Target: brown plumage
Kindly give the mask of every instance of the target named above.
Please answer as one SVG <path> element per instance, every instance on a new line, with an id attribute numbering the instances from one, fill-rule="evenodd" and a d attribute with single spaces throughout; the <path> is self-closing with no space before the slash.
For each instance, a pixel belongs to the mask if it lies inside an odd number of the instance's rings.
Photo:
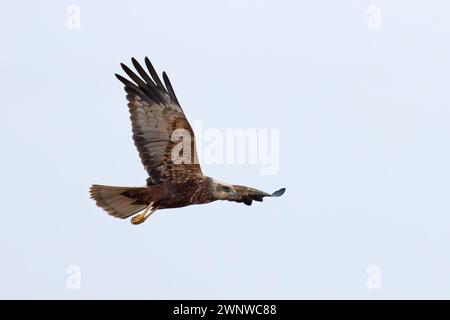
<path id="1" fill-rule="evenodd" d="M 148 174 L 147 187 L 118 187 L 98 185 L 93 185 L 90 190 L 91 197 L 96 201 L 97 205 L 113 216 L 124 219 L 138 213 L 131 221 L 135 224 L 139 224 L 146 220 L 150 214 L 159 209 L 183 207 L 194 204 L 203 204 L 218 200 L 224 200 L 240 202 L 250 206 L 253 201 L 263 201 L 264 197 L 277 197 L 282 195 L 286 189 L 283 188 L 271 194 L 247 187 L 222 183 L 203 175 L 197 157 L 194 133 L 180 105 L 167 75 L 163 72 L 164 85 L 158 76 L 149 59 L 145 57 L 145 62 L 148 72 L 132 57 L 132 62 L 139 76 L 125 65 L 121 63 L 122 68 L 132 81 L 116 74 L 117 78 L 125 85 L 126 96 L 132 125 L 133 139 L 144 167 Z"/>

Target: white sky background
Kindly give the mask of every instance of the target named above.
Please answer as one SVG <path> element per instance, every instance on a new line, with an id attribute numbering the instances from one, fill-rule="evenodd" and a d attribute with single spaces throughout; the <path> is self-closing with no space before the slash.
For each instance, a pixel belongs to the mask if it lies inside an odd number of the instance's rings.
<path id="1" fill-rule="evenodd" d="M 450 175 L 449 6 L 446 1 L 235 1 L 128 1 L 122 4 L 94 1 L 2 1 L 0 15 L 0 139 L 1 149 L 0 298 L 363 298 L 450 298 Z M 158 212 L 146 223 L 138 226 L 108 216 L 89 199 L 88 188 L 93 183 L 132 186 L 145 184 L 146 175 L 133 144 L 124 90 L 113 74 L 133 56 L 141 59 L 148 55 L 159 72 L 166 70 L 190 122 L 201 121 L 204 128 L 271 128 L 280 129 L 280 169 L 277 175 L 263 176 L 256 165 L 204 165 L 205 174 L 233 183 L 244 184 L 270 191 L 286 186 L 285 196 L 249 206 L 225 202 Z M 81 7 L 81 29 L 69 31 L 66 26 L 66 7 L 74 3 Z M 381 30 L 370 30 L 366 24 L 366 9 L 373 4 L 381 8 Z M 66 269 L 70 264 L 81 267 L 81 289 L 68 290 Z M 366 269 L 373 264 L 381 269 L 381 289 L 368 289 Z"/>

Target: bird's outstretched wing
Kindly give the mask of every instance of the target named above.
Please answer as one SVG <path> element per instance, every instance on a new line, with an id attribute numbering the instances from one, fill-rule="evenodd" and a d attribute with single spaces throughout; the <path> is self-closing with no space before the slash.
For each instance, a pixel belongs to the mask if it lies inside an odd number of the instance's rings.
<path id="1" fill-rule="evenodd" d="M 130 77 L 131 81 L 117 74 L 115 75 L 125 86 L 132 125 L 133 139 L 139 153 L 142 162 L 149 176 L 147 180 L 148 185 L 156 184 L 168 181 L 179 182 L 203 176 L 200 166 L 197 159 L 194 133 L 180 105 L 167 75 L 163 72 L 164 86 L 149 60 L 146 56 L 145 62 L 148 72 L 132 57 L 132 62 L 139 76 L 124 64 L 121 65 L 126 74 Z"/>
<path id="2" fill-rule="evenodd" d="M 262 202 L 264 197 L 279 197 L 284 194 L 286 188 L 282 188 L 276 191 L 271 194 L 253 188 L 237 185 L 232 185 L 236 192 L 235 196 L 228 200 L 246 204 L 247 205 L 251 205 L 253 200 L 254 201 Z"/>

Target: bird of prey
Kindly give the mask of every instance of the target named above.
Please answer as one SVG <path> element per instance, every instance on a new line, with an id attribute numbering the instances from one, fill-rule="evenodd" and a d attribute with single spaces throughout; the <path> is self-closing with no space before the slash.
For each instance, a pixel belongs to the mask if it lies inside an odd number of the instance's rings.
<path id="1" fill-rule="evenodd" d="M 124 219 L 133 216 L 131 220 L 132 224 L 139 224 L 143 222 L 158 209 L 176 208 L 196 204 L 203 204 L 218 200 L 227 200 L 251 205 L 253 201 L 263 201 L 263 197 L 280 197 L 285 191 L 285 187 L 272 193 L 267 193 L 253 188 L 220 182 L 204 175 L 197 160 L 194 133 L 181 107 L 166 73 L 162 72 L 164 85 L 147 56 L 144 63 L 147 71 L 133 57 L 131 60 L 139 76 L 125 65 L 121 64 L 122 68 L 132 81 L 118 74 L 115 75 L 124 85 L 132 127 L 133 139 L 143 165 L 149 176 L 145 187 L 124 187 L 100 185 L 92 185 L 90 189 L 91 198 L 95 200 L 97 205 L 113 216 Z M 183 148 L 178 148 L 181 143 Z"/>

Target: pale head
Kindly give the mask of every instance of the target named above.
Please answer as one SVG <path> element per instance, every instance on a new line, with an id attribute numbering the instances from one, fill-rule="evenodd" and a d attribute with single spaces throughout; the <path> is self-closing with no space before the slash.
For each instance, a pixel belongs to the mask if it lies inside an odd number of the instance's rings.
<path id="1" fill-rule="evenodd" d="M 224 182 L 212 179 L 213 193 L 214 197 L 219 200 L 225 200 L 234 198 L 237 194 L 236 190 L 235 189 L 231 184 Z"/>

